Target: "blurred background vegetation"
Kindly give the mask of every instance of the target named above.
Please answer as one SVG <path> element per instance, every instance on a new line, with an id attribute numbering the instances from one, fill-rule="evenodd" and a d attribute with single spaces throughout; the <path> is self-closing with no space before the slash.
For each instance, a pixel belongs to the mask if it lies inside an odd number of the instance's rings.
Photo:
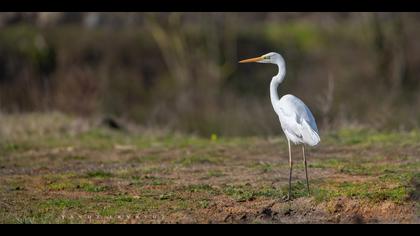
<path id="1" fill-rule="evenodd" d="M 273 135 L 282 133 L 269 99 L 269 81 L 277 71 L 275 66 L 257 64 L 238 65 L 237 60 L 274 51 L 284 55 L 287 65 L 286 79 L 279 89 L 280 94 L 291 93 L 301 98 L 312 110 L 322 131 L 344 127 L 357 126 L 388 130 L 403 130 L 417 128 L 420 123 L 420 43 L 420 14 L 416 13 L 0 13 L 0 113 L 48 112 L 57 111 L 82 117 L 113 117 L 148 127 L 157 127 L 201 135 Z"/>

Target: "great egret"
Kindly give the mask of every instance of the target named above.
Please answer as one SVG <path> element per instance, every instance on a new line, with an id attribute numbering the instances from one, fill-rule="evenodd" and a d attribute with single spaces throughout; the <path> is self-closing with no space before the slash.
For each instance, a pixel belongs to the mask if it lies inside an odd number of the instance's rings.
<path id="1" fill-rule="evenodd" d="M 293 95 L 289 94 L 285 95 L 279 99 L 277 88 L 284 80 L 286 71 L 285 66 L 285 62 L 283 58 L 279 53 L 272 52 L 262 56 L 244 60 L 242 60 L 238 63 L 247 63 L 251 62 L 276 64 L 278 67 L 278 74 L 273 77 L 270 84 L 270 96 L 272 105 L 279 118 L 283 131 L 288 141 L 289 159 L 289 187 L 288 198 L 290 201 L 291 191 L 292 165 L 293 165 L 292 159 L 290 142 L 297 144 L 302 144 L 303 161 L 305 169 L 307 189 L 308 193 L 310 193 L 309 188 L 309 183 L 307 169 L 307 165 L 305 153 L 305 144 L 312 146 L 317 145 L 320 141 L 318 130 L 314 117 L 309 109 L 300 99 Z"/>

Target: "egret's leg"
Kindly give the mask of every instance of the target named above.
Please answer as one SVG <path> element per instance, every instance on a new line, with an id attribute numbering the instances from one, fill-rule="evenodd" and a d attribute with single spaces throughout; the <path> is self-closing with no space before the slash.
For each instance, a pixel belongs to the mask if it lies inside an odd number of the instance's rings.
<path id="1" fill-rule="evenodd" d="M 307 167 L 307 163 L 305 153 L 305 149 L 304 145 L 302 145 L 303 159 L 303 161 L 305 169 L 306 178 L 307 188 L 308 194 L 310 194 L 309 183 L 308 176 Z"/>
<path id="2" fill-rule="evenodd" d="M 291 186 L 292 170 L 292 160 L 291 149 L 290 140 L 288 140 L 289 157 L 289 171 L 290 169 L 289 176 L 289 185 L 288 200 L 292 199 L 291 198 Z"/>

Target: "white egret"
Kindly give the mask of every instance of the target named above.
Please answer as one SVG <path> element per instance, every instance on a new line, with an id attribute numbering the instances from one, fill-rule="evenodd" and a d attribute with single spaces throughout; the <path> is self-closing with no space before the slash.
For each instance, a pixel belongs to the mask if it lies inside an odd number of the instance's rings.
<path id="1" fill-rule="evenodd" d="M 278 67 L 278 74 L 273 77 L 270 84 L 270 96 L 272 105 L 279 118 L 283 131 L 288 141 L 289 159 L 289 187 L 288 198 L 290 201 L 291 193 L 292 165 L 293 166 L 290 142 L 302 145 L 303 161 L 305 169 L 307 189 L 309 194 L 309 183 L 307 169 L 307 165 L 305 153 L 305 145 L 314 146 L 320 142 L 320 138 L 318 133 L 318 129 L 313 115 L 309 109 L 300 99 L 293 95 L 287 94 L 280 98 L 277 91 L 278 86 L 283 82 L 286 72 L 284 59 L 279 53 L 272 52 L 262 56 L 241 61 L 238 63 L 247 63 L 251 62 L 276 64 Z"/>

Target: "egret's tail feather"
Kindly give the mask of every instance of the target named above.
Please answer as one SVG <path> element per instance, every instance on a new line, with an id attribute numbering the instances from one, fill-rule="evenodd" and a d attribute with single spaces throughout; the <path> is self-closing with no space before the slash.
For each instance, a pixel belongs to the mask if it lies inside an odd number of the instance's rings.
<path id="1" fill-rule="evenodd" d="M 314 146 L 318 144 L 320 142 L 320 138 L 317 132 L 304 120 L 303 119 L 302 125 L 301 132 L 304 143 L 310 145 L 310 146 Z"/>

